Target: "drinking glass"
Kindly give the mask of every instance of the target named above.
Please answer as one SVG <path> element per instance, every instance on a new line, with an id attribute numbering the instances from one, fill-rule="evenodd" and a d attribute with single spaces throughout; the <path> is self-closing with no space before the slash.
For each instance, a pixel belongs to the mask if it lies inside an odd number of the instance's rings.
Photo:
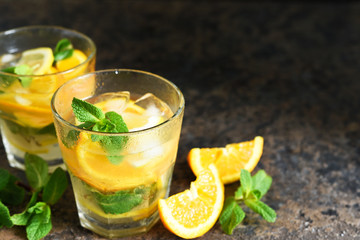
<path id="1" fill-rule="evenodd" d="M 180 90 L 171 82 L 157 75 L 142 71 L 122 69 L 113 69 L 89 73 L 68 81 L 55 92 L 51 105 L 60 148 L 71 179 L 81 225 L 85 228 L 106 237 L 118 237 L 143 233 L 149 230 L 157 221 L 159 217 L 157 209 L 158 200 L 168 197 L 171 179 L 176 158 L 184 109 L 184 99 Z M 74 98 L 86 101 L 101 109 L 106 116 L 107 110 L 120 113 L 130 132 L 114 133 L 96 131 L 83 128 L 84 124 L 74 117 L 72 103 Z"/>
<path id="2" fill-rule="evenodd" d="M 24 157 L 26 153 L 38 155 L 48 162 L 49 166 L 49 170 L 53 171 L 56 167 L 60 166 L 64 167 L 56 137 L 50 105 L 52 95 L 59 86 L 70 79 L 85 73 L 95 70 L 95 62 L 96 48 L 94 42 L 88 37 L 83 34 L 76 31 L 56 26 L 28 26 L 5 31 L 0 33 L 0 124 L 3 144 L 5 148 L 9 164 L 13 167 L 24 169 Z M 22 52 L 27 50 L 48 47 L 54 49 L 59 41 L 64 38 L 69 39 L 75 49 L 80 50 L 84 60 L 82 63 L 73 66 L 69 69 L 60 71 L 57 65 L 53 64 L 45 74 L 39 75 L 22 75 L 13 73 L 5 72 L 6 68 L 13 67 L 21 61 Z M 38 56 L 34 54 L 32 60 L 36 61 Z M 25 79 L 31 84 L 22 84 Z"/>

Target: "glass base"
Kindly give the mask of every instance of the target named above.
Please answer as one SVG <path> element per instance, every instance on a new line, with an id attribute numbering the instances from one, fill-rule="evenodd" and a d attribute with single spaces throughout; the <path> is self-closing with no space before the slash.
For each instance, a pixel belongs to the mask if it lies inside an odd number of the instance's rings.
<path id="1" fill-rule="evenodd" d="M 129 236 L 138 235 L 148 232 L 159 220 L 159 215 L 157 210 L 151 215 L 145 218 L 137 220 L 131 217 L 127 218 L 105 218 L 96 215 L 90 211 L 82 208 L 81 206 L 78 206 L 78 210 L 80 222 L 81 226 L 98 234 L 104 237 L 109 238 L 113 238 Z"/>
<path id="2" fill-rule="evenodd" d="M 11 154 L 7 154 L 7 159 L 8 157 L 9 164 L 11 167 L 23 170 L 25 170 L 25 163 L 24 158 L 19 157 Z M 46 161 L 48 164 L 48 171 L 51 172 L 55 171 L 56 169 L 56 168 L 60 167 L 64 170 L 66 170 L 66 168 L 64 165 L 62 158 L 59 158 L 57 159 Z"/>
<path id="3" fill-rule="evenodd" d="M 25 170 L 25 167 L 24 162 L 25 164 L 24 157 L 26 152 L 22 150 L 17 148 L 11 144 L 10 143 L 2 133 L 2 139 L 3 143 L 6 153 L 8 161 L 10 166 L 16 168 L 23 170 Z M 58 144 L 56 143 L 51 146 L 51 154 L 48 153 L 44 154 L 38 153 L 40 154 L 34 154 L 44 159 L 48 164 L 49 169 L 48 167 L 49 172 L 53 172 L 57 167 L 61 167 L 62 169 L 66 170 L 65 164 L 64 164 Z"/>

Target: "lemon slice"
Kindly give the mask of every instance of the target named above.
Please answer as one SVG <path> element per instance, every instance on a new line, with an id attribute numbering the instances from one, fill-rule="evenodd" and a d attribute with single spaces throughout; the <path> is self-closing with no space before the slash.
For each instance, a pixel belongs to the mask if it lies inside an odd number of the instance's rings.
<path id="1" fill-rule="evenodd" d="M 34 75 L 42 75 L 48 72 L 51 67 L 54 60 L 52 49 L 47 47 L 40 47 L 42 48 L 37 48 L 24 51 L 22 54 L 21 58 L 18 63 L 18 65 L 27 65 L 31 67 Z"/>

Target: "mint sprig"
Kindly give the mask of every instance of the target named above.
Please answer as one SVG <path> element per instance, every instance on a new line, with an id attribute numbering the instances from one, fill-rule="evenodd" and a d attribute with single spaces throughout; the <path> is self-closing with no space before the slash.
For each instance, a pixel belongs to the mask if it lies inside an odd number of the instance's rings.
<path id="1" fill-rule="evenodd" d="M 266 194 L 270 187 L 272 183 L 272 179 L 264 170 L 260 170 L 253 176 L 246 170 L 242 169 L 240 177 L 240 186 L 235 192 L 234 196 L 228 197 L 225 201 L 223 209 L 219 218 L 222 230 L 227 234 L 231 235 L 236 227 L 242 222 L 245 217 L 245 213 L 239 205 L 243 203 L 249 208 L 255 212 L 262 216 L 262 218 L 269 222 L 275 222 L 276 218 L 276 212 L 270 207 L 260 200 Z"/>
<path id="2" fill-rule="evenodd" d="M 22 86 L 25 88 L 29 87 L 31 83 L 32 79 L 31 77 L 20 77 L 6 76 L 2 74 L 1 73 L 0 78 L 6 87 L 10 86 L 15 80 L 19 80 Z M 3 69 L 0 70 L 3 72 L 10 73 L 20 75 L 32 75 L 33 73 L 33 69 L 29 66 L 25 64 L 22 65 L 10 67 Z"/>
<path id="3" fill-rule="evenodd" d="M 128 212 L 143 203 L 144 200 L 149 201 L 148 204 L 155 200 L 155 196 L 157 191 L 157 187 L 156 182 L 152 184 L 147 186 L 143 185 L 137 187 L 133 189 L 124 190 L 120 190 L 115 192 L 109 193 L 102 193 L 94 190 L 89 186 L 91 192 L 96 201 L 99 206 L 105 213 L 110 214 L 120 214 Z"/>
<path id="4" fill-rule="evenodd" d="M 123 133 L 129 131 L 126 124 L 121 115 L 115 112 L 111 111 L 104 114 L 102 110 L 94 105 L 87 102 L 74 97 L 71 104 L 74 114 L 78 121 L 83 122 L 78 126 L 84 129 L 98 132 L 111 133 Z M 90 139 L 94 142 L 99 142 L 102 147 L 107 153 L 107 159 L 114 164 L 119 164 L 123 160 L 121 156 L 118 155 L 121 150 L 125 145 L 127 141 L 127 136 L 107 136 L 92 134 Z M 77 138 L 77 134 L 69 132 L 68 137 L 70 138 L 68 142 L 74 142 L 72 138 Z"/>
<path id="5" fill-rule="evenodd" d="M 73 55 L 74 48 L 69 39 L 64 38 L 59 41 L 56 46 L 53 55 L 54 53 L 54 62 L 60 61 L 70 57 Z"/>
<path id="6" fill-rule="evenodd" d="M 140 204 L 143 200 L 143 194 L 138 193 L 128 190 L 121 190 L 123 191 L 119 191 L 112 194 L 103 194 L 98 192 L 94 192 L 94 196 L 98 204 L 105 213 L 116 214 L 120 214 L 125 213 L 129 211 Z"/>
<path id="7" fill-rule="evenodd" d="M 37 240 L 46 236 L 52 228 L 51 217 L 51 206 L 56 203 L 63 194 L 67 187 L 68 183 L 66 172 L 60 168 L 58 168 L 51 174 L 47 173 L 48 168 L 47 163 L 40 157 L 27 153 L 25 156 L 25 172 L 29 186 L 21 182 L 13 175 L 4 169 L 0 169 L 0 228 L 5 227 L 10 228 L 14 226 L 25 226 L 28 240 Z M 11 215 L 9 208 L 4 204 L 13 205 L 18 205 L 22 204 L 25 197 L 25 192 L 32 195 L 25 208 L 22 212 Z M 41 198 L 42 202 L 37 200 Z"/>

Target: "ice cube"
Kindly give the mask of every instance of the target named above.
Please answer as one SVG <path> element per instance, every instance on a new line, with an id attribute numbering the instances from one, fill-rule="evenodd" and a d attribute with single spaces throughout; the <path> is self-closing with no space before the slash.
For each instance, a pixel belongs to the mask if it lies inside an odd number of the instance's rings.
<path id="1" fill-rule="evenodd" d="M 5 65 L 5 67 L 11 66 L 15 66 L 17 62 L 20 59 L 21 55 L 20 53 L 16 54 L 5 54 L 1 56 L 0 57 L 0 65 Z M 2 66 L 1 68 L 3 68 Z"/>
<path id="2" fill-rule="evenodd" d="M 147 149 L 140 155 L 136 158 L 135 158 L 130 161 L 129 161 L 132 166 L 137 167 L 141 167 L 147 164 L 155 161 L 155 159 L 160 159 L 164 154 L 164 150 L 163 146 L 159 144 L 158 146 L 152 147 Z"/>
<path id="3" fill-rule="evenodd" d="M 145 109 L 145 112 L 142 114 L 148 117 L 161 117 L 165 119 L 167 119 L 172 116 L 172 113 L 169 107 L 161 100 L 151 93 L 146 93 L 138 99 L 133 103 Z"/>
<path id="4" fill-rule="evenodd" d="M 130 97 L 130 93 L 127 91 L 119 91 L 121 92 L 117 92 L 105 93 L 100 95 L 93 99 L 93 104 L 94 104 L 100 108 L 105 112 L 113 111 L 118 113 L 121 114 L 122 112 L 126 107 L 129 101 Z"/>
<path id="5" fill-rule="evenodd" d="M 22 105 L 27 106 L 31 105 L 32 101 L 28 99 L 21 97 L 23 96 L 16 95 L 15 98 L 16 102 Z"/>

